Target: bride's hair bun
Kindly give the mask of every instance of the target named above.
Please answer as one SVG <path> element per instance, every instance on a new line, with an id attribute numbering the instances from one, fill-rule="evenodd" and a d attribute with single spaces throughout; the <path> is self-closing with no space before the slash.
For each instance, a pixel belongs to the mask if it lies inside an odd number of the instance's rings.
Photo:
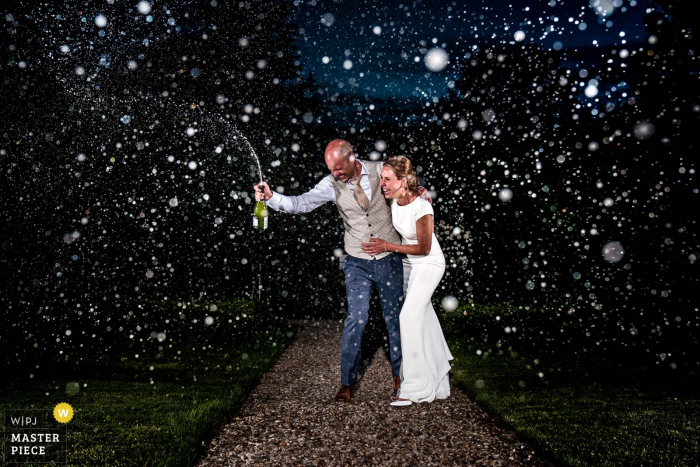
<path id="1" fill-rule="evenodd" d="M 409 191 L 416 192 L 418 187 L 418 179 L 417 174 L 412 165 L 411 161 L 405 156 L 400 155 L 398 156 L 393 156 L 389 157 L 384 160 L 384 165 L 392 168 L 398 179 L 407 178 L 407 187 Z"/>

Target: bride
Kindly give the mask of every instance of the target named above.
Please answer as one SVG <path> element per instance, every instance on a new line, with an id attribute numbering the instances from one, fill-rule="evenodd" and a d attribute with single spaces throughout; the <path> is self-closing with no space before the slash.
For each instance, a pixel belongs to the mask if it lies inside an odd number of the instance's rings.
<path id="1" fill-rule="evenodd" d="M 391 203 L 393 225 L 402 238 L 402 245 L 388 243 L 382 239 L 370 239 L 370 243 L 363 244 L 363 250 L 371 256 L 387 251 L 405 254 L 403 261 L 404 273 L 404 303 L 400 313 L 400 329 L 403 354 L 400 372 L 401 384 L 394 406 L 406 406 L 416 402 L 431 402 L 436 399 L 444 399 L 450 395 L 449 378 L 448 373 L 451 367 L 449 363 L 453 358 L 447 346 L 437 317 L 431 302 L 431 298 L 445 271 L 445 259 L 434 232 L 433 210 L 430 203 L 418 196 L 417 189 L 418 183 L 417 176 L 409 159 L 403 156 L 396 156 L 385 159 L 380 185 L 386 199 L 392 199 Z"/>

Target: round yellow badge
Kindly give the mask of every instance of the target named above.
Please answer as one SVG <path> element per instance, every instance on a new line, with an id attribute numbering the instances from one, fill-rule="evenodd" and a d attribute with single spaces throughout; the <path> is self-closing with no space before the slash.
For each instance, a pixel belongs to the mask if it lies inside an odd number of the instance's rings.
<path id="1" fill-rule="evenodd" d="M 59 403 L 54 409 L 53 413 L 54 417 L 58 422 L 62 423 L 66 423 L 70 421 L 73 417 L 74 413 L 73 408 L 69 404 L 65 403 Z"/>

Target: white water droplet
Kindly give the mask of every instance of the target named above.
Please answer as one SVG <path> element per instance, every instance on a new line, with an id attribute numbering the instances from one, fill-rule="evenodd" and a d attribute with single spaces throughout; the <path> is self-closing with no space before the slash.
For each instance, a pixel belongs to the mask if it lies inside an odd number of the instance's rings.
<path id="1" fill-rule="evenodd" d="M 606 261 L 613 263 L 619 262 L 624 256 L 625 252 L 623 247 L 621 243 L 616 241 L 612 241 L 605 244 L 602 251 L 603 256 Z"/>
<path id="2" fill-rule="evenodd" d="M 147 15 L 151 12 L 152 7 L 150 3 L 148 1 L 142 0 L 137 5 L 137 9 L 140 14 Z"/>
<path id="3" fill-rule="evenodd" d="M 448 55 L 444 49 L 436 47 L 431 49 L 426 53 L 425 60 L 426 67 L 431 71 L 435 72 L 439 72 L 446 68 L 449 61 Z"/>
<path id="4" fill-rule="evenodd" d="M 108 23 L 108 20 L 106 16 L 102 14 L 99 14 L 99 15 L 95 17 L 94 22 L 97 27 L 102 28 L 106 27 Z"/>
<path id="5" fill-rule="evenodd" d="M 442 306 L 445 311 L 454 311 L 458 306 L 458 300 L 453 296 L 448 296 L 442 299 Z"/>
<path id="6" fill-rule="evenodd" d="M 506 202 L 512 199 L 513 195 L 513 193 L 510 189 L 506 188 L 504 188 L 499 192 L 498 196 L 500 200 Z"/>

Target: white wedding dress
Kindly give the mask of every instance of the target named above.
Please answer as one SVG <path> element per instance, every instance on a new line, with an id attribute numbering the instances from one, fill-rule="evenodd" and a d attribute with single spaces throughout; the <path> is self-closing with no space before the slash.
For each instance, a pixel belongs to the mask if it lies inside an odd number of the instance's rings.
<path id="1" fill-rule="evenodd" d="M 450 394 L 449 378 L 448 374 L 451 367 L 448 361 L 453 359 L 446 342 L 436 314 L 431 302 L 431 298 L 445 271 L 445 258 L 434 232 L 432 238 L 431 249 L 428 255 L 407 255 L 403 261 L 404 269 L 404 303 L 400 313 L 400 324 L 402 359 L 400 374 L 402 383 L 396 397 L 414 402 L 431 402 L 436 399 L 446 399 Z M 419 197 L 405 206 L 401 206 L 393 199 L 392 210 L 393 225 L 402 238 L 402 244 L 417 244 L 416 221 L 424 216 L 434 214 L 431 203 Z"/>

